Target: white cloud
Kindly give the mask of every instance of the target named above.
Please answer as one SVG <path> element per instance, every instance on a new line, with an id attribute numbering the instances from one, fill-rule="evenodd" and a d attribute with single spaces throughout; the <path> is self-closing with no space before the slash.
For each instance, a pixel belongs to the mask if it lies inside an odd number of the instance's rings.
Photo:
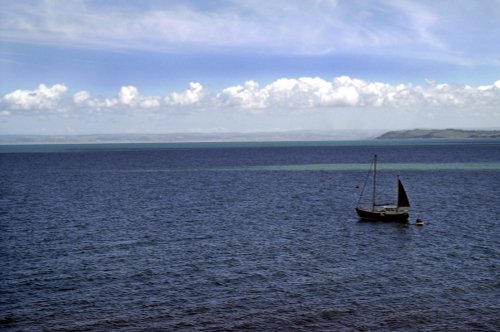
<path id="1" fill-rule="evenodd" d="M 204 93 L 204 88 L 200 83 L 196 82 L 191 82 L 188 89 L 181 93 L 175 92 L 172 93 L 164 99 L 166 105 L 175 106 L 187 106 L 194 105 L 200 102 L 203 97 Z"/>
<path id="2" fill-rule="evenodd" d="M 258 83 L 251 81 L 244 84 L 226 88 L 218 94 L 216 99 L 219 105 L 244 109 L 291 109 L 346 108 L 387 108 L 398 109 L 431 107 L 435 108 L 464 107 L 472 107 L 478 103 L 487 104 L 499 98 L 499 89 L 492 85 L 475 88 L 464 85 L 437 84 L 426 86 L 421 86 L 410 84 L 392 84 L 377 82 L 370 82 L 343 76 L 329 81 L 319 78 L 303 77 L 296 79 L 283 78 L 275 81 L 260 89 Z"/>
<path id="3" fill-rule="evenodd" d="M 267 101 L 269 97 L 266 90 L 259 90 L 259 83 L 252 81 L 247 81 L 243 86 L 239 85 L 225 88 L 216 97 L 217 102 L 221 104 L 221 106 L 235 107 L 239 107 L 245 109 L 262 109 L 268 107 Z"/>
<path id="4" fill-rule="evenodd" d="M 90 93 L 87 91 L 80 91 L 76 93 L 75 93 L 73 97 L 73 100 L 75 104 L 82 104 L 89 100 L 90 96 Z"/>
<path id="5" fill-rule="evenodd" d="M 488 85 L 473 86 L 444 83 L 440 84 L 430 81 L 425 85 L 403 84 L 394 84 L 367 81 L 344 76 L 328 80 L 316 77 L 282 78 L 263 86 L 255 81 L 248 81 L 243 84 L 226 87 L 217 92 L 206 91 L 201 83 L 191 82 L 188 89 L 180 92 L 172 92 L 164 96 L 155 96 L 141 95 L 137 87 L 130 85 L 121 87 L 116 96 L 108 98 L 95 98 L 86 90 L 77 92 L 70 98 L 65 98 L 68 88 L 62 84 L 47 86 L 42 84 L 35 90 L 18 90 L 5 94 L 0 101 L 0 115 L 7 117 L 22 113 L 27 114 L 54 113 L 65 111 L 67 115 L 72 111 L 80 114 L 102 112 L 112 115 L 127 114 L 153 114 L 165 116 L 177 116 L 188 113 L 194 120 L 199 113 L 195 110 L 204 110 L 205 116 L 225 110 L 233 112 L 225 113 L 229 116 L 268 116 L 285 120 L 289 116 L 296 118 L 305 112 L 310 115 L 323 114 L 332 119 L 347 118 L 352 117 L 349 122 L 360 120 L 370 123 L 383 123 L 384 119 L 399 123 L 411 121 L 425 125 L 425 120 L 441 123 L 446 127 L 449 121 L 474 126 L 490 126 L 500 118 L 500 80 Z"/>
<path id="6" fill-rule="evenodd" d="M 275 81 L 259 90 L 259 83 L 252 81 L 248 81 L 242 86 L 240 85 L 226 88 L 216 97 L 223 105 L 236 107 L 240 107 L 244 109 L 262 109 L 266 108 L 279 109 L 290 108 L 294 109 L 299 108 L 307 108 L 349 106 L 364 106 L 360 103 L 359 88 L 360 80 L 353 80 L 348 77 L 344 77 L 336 78 L 333 82 L 329 82 L 317 77 L 313 78 L 309 77 L 303 77 L 296 79 L 283 78 Z"/>
<path id="7" fill-rule="evenodd" d="M 44 84 L 40 84 L 36 90 L 16 90 L 3 96 L 2 101 L 8 105 L 9 110 L 22 110 L 27 111 L 35 109 L 38 110 L 44 110 L 52 112 L 58 112 L 63 111 L 59 104 L 61 99 L 67 91 L 68 89 L 64 84 L 56 84 L 50 87 L 49 87 Z"/>
<path id="8" fill-rule="evenodd" d="M 73 102 L 75 107 L 84 108 L 90 111 L 109 111 L 126 109 L 135 110 L 140 110 L 142 109 L 147 110 L 159 108 L 161 104 L 161 98 L 156 96 L 141 96 L 137 87 L 130 85 L 126 86 L 122 86 L 119 91 L 116 97 L 100 99 L 98 98 L 92 98 L 90 93 L 87 91 L 78 91 L 73 97 Z"/>
<path id="9" fill-rule="evenodd" d="M 161 103 L 160 98 L 158 97 L 144 97 L 140 100 L 139 105 L 139 107 L 143 109 L 154 109 L 160 107 Z"/>
<path id="10" fill-rule="evenodd" d="M 122 104 L 131 106 L 137 103 L 137 102 L 139 98 L 139 92 L 137 88 L 133 86 L 129 85 L 129 86 L 122 86 L 118 95 L 119 99 Z"/>

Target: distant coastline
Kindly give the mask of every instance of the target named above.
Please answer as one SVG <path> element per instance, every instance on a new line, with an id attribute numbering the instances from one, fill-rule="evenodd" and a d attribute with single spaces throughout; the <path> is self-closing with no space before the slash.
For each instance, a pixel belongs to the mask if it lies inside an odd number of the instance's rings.
<path id="1" fill-rule="evenodd" d="M 441 138 L 452 139 L 481 138 L 500 138 L 500 130 L 472 130 L 450 129 L 415 129 L 411 130 L 407 130 L 391 131 L 382 134 L 375 139 L 435 139 Z"/>
<path id="2" fill-rule="evenodd" d="M 179 133 L 157 134 L 100 134 L 78 135 L 0 135 L 0 144 L 6 145 L 17 144 L 96 144 L 121 143 L 167 143 L 200 142 L 263 142 L 268 141 L 272 142 L 287 141 L 322 141 L 372 139 L 381 134 L 382 130 L 345 130 L 329 131 L 299 130 L 297 131 L 269 132 L 254 132 L 246 133 L 236 132 L 214 133 Z"/>
<path id="3" fill-rule="evenodd" d="M 476 130 L 444 129 L 440 130 L 414 129 L 412 130 L 386 131 L 385 133 L 381 130 L 344 130 L 322 131 L 306 130 L 275 132 L 253 132 L 245 133 L 237 132 L 215 133 L 179 133 L 157 134 L 97 134 L 75 135 L 16 135 L 0 134 L 0 145 L 26 145 L 49 144 L 101 144 L 124 143 L 179 143 L 242 142 L 274 142 L 297 141 L 342 141 L 400 139 L 439 139 L 500 138 L 500 130 Z"/>

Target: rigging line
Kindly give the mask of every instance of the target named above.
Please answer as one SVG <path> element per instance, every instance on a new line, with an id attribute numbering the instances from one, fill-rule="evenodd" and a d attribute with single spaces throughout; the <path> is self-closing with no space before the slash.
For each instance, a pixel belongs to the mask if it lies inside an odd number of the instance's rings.
<path id="1" fill-rule="evenodd" d="M 374 166 L 374 165 L 373 161 L 370 166 L 370 168 L 366 177 L 365 180 L 363 187 L 358 200 L 357 204 L 358 208 L 359 206 L 364 193 L 365 189 L 366 186 L 371 173 Z"/>

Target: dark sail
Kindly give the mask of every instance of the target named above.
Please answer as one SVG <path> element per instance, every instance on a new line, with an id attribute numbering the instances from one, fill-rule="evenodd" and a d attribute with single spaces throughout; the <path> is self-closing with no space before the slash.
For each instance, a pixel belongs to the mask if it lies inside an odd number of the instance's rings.
<path id="1" fill-rule="evenodd" d="M 404 188 L 403 185 L 399 179 L 398 180 L 398 202 L 397 206 L 400 207 L 410 207 L 409 199 L 408 198 Z"/>

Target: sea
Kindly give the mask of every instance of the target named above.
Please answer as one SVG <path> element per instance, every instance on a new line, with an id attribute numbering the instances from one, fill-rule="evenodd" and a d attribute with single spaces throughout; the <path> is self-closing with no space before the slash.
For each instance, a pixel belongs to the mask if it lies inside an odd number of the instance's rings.
<path id="1" fill-rule="evenodd" d="M 500 139 L 439 140 L 301 142 L 14 145 L 0 145 L 0 331 L 500 331 Z M 360 221 L 354 211 L 374 154 L 378 154 L 377 199 L 381 202 L 395 200 L 397 175 L 403 181 L 412 206 L 408 225 Z M 425 222 L 422 227 L 415 224 L 417 217 Z"/>

